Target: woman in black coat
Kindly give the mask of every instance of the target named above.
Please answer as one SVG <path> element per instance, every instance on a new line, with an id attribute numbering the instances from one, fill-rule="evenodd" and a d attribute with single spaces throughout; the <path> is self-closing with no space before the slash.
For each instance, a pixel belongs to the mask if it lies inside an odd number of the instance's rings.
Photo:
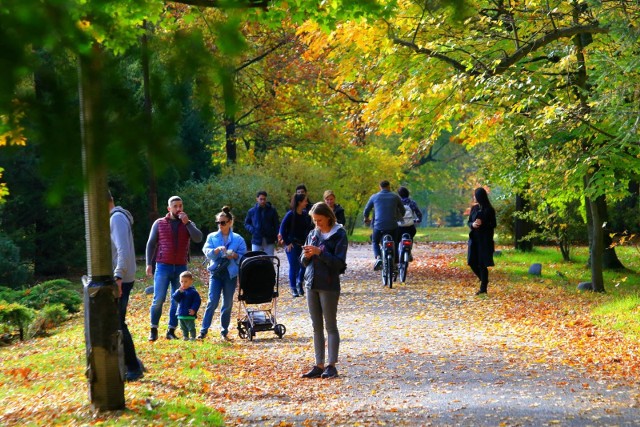
<path id="1" fill-rule="evenodd" d="M 485 294 L 487 292 L 488 280 L 488 267 L 494 266 L 493 256 L 494 250 L 494 230 L 496 226 L 496 218 L 495 211 L 490 202 L 485 188 L 477 188 L 474 193 L 474 198 L 475 204 L 471 209 L 468 221 L 468 225 L 470 230 L 469 234 L 467 263 L 480 280 L 480 289 L 475 295 Z"/>

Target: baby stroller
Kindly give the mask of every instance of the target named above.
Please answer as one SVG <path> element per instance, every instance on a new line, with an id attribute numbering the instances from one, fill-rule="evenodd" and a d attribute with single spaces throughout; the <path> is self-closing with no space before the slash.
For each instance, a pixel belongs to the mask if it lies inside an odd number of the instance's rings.
<path id="1" fill-rule="evenodd" d="M 280 260 L 275 256 L 270 256 L 262 251 L 252 251 L 246 253 L 241 260 L 239 271 L 239 289 L 238 298 L 242 317 L 239 317 L 237 327 L 240 338 L 252 340 L 256 332 L 273 330 L 278 337 L 282 338 L 286 331 L 285 326 L 277 323 L 276 309 L 279 292 L 279 278 Z M 248 305 L 264 305 L 269 303 L 272 305 L 268 308 L 249 308 Z"/>

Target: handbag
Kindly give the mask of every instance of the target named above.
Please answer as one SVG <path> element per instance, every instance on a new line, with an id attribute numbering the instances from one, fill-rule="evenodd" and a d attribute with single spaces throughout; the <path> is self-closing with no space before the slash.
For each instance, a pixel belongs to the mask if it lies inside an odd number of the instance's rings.
<path id="1" fill-rule="evenodd" d="M 229 259 L 225 257 L 221 258 L 219 262 L 214 268 L 211 272 L 211 273 L 213 277 L 214 278 L 219 280 L 224 278 L 224 272 L 227 271 L 227 267 L 228 267 L 230 263 L 230 259 Z"/>

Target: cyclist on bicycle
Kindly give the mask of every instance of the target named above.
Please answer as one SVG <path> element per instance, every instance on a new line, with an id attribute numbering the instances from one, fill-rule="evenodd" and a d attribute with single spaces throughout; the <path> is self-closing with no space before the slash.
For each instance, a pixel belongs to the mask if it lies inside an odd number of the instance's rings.
<path id="1" fill-rule="evenodd" d="M 398 238 L 397 234 L 398 226 L 398 221 L 402 219 L 405 209 L 398 194 L 391 192 L 389 181 L 384 180 L 379 183 L 380 188 L 379 192 L 371 196 L 364 209 L 364 223 L 368 225 L 372 222 L 369 217 L 372 210 L 374 214 L 372 242 L 375 259 L 374 266 L 374 270 L 380 270 L 382 266 L 381 254 L 379 245 L 382 238 L 385 234 L 391 235 L 397 248 Z M 394 251 L 396 263 L 398 256 L 397 251 Z"/>

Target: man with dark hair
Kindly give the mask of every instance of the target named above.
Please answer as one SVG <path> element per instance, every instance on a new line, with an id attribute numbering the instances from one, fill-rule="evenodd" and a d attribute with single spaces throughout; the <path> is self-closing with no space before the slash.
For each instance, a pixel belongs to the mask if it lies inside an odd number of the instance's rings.
<path id="1" fill-rule="evenodd" d="M 135 281 L 136 265 L 134 242 L 132 232 L 133 217 L 129 211 L 115 204 L 112 195 L 108 192 L 108 200 L 110 212 L 110 226 L 112 257 L 112 262 L 114 270 L 114 278 L 118 286 L 119 292 L 118 304 L 126 370 L 125 379 L 129 381 L 134 381 L 142 377 L 144 368 L 141 362 L 137 357 L 134 344 L 126 322 L 126 315 L 129 297 Z"/>
<path id="2" fill-rule="evenodd" d="M 398 238 L 397 234 L 398 226 L 398 221 L 403 217 L 405 210 L 399 195 L 390 191 L 390 181 L 384 180 L 379 183 L 380 191 L 371 196 L 364 210 L 364 220 L 367 225 L 371 224 L 370 214 L 373 209 L 373 231 L 372 238 L 373 250 L 375 258 L 374 266 L 374 270 L 380 270 L 382 266 L 381 254 L 379 245 L 382 238 L 385 234 L 391 235 L 397 246 Z M 397 262 L 397 251 L 394 251 L 396 260 Z"/>
<path id="3" fill-rule="evenodd" d="M 168 215 L 155 221 L 151 229 L 146 248 L 146 276 L 154 275 L 154 296 L 150 311 L 151 325 L 149 341 L 156 341 L 158 337 L 158 325 L 169 286 L 171 286 L 171 295 L 180 287 L 179 278 L 181 273 L 187 269 L 190 242 L 199 243 L 202 239 L 202 233 L 183 210 L 183 200 L 177 196 L 172 196 L 168 201 Z M 175 330 L 179 324 L 176 313 L 177 305 L 172 299 L 170 304 L 168 329 L 166 339 L 176 339 Z M 155 274 L 152 264 L 155 258 Z"/>
<path id="4" fill-rule="evenodd" d="M 246 230 L 250 232 L 252 236 L 251 242 L 252 246 L 252 251 L 263 251 L 269 255 L 273 256 L 275 251 L 275 246 L 277 239 L 279 228 L 279 219 L 277 211 L 267 200 L 267 192 L 263 190 L 257 192 L 255 206 L 250 209 L 246 215 L 245 224 Z"/>

